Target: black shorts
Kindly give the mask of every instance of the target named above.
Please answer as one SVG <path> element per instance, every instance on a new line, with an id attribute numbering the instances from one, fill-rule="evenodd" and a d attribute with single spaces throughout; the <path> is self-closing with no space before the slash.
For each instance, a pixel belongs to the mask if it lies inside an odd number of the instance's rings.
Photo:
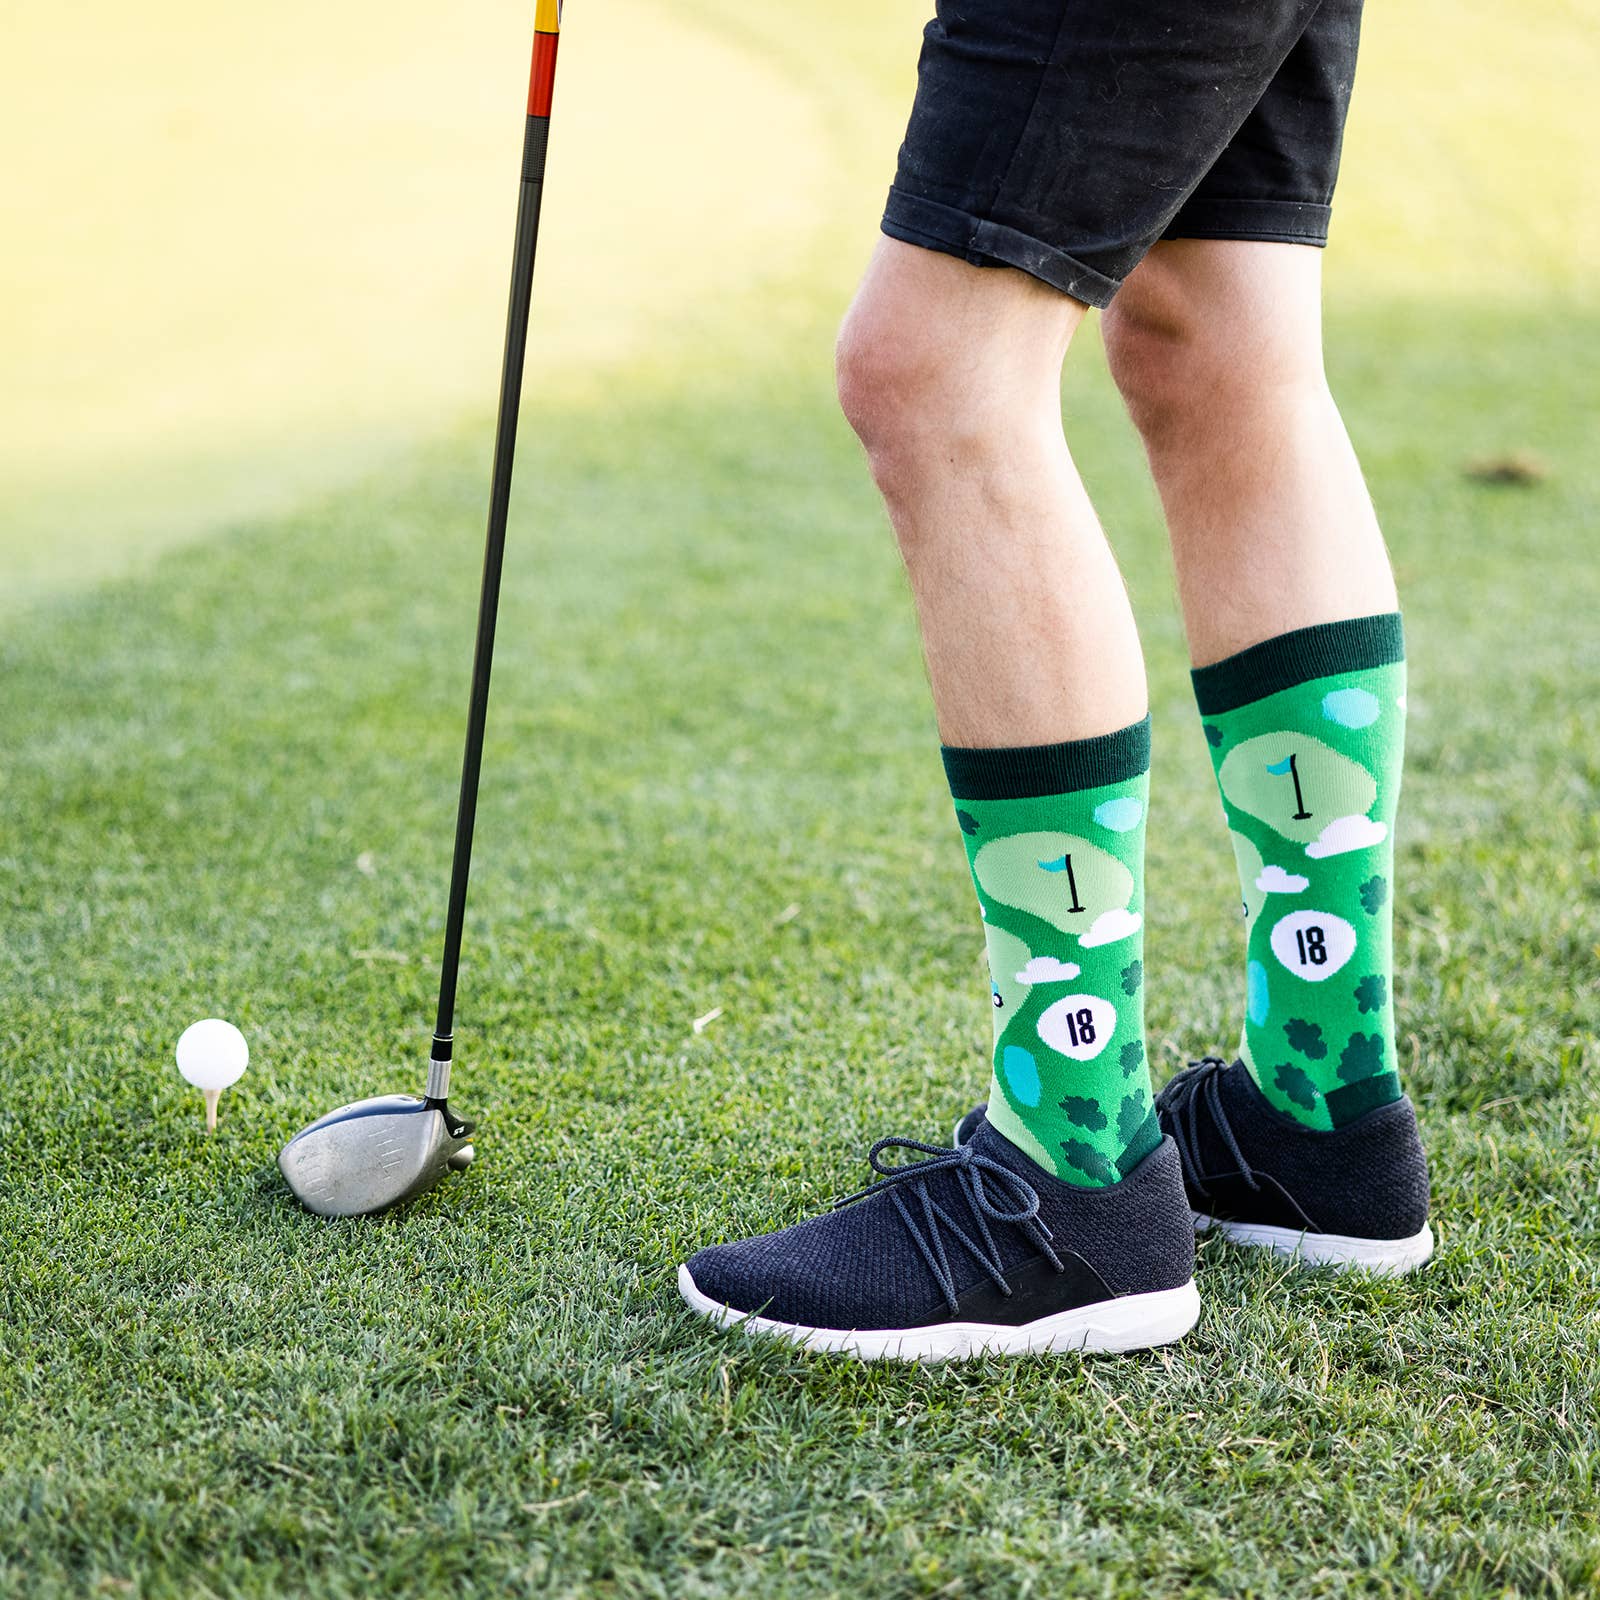
<path id="1" fill-rule="evenodd" d="M 1164 237 L 1247 239 L 1323 245 L 1358 48 L 1361 0 L 937 0 L 937 17 L 926 28 L 915 101 L 882 225 L 889 236 L 979 263 L 1017 267 L 1092 305 L 1105 305 L 1154 241 Z"/>

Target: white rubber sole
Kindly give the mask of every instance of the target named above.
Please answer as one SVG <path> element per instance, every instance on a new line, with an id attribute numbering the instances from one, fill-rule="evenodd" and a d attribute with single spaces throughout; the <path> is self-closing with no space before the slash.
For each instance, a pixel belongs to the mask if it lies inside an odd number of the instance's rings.
<path id="1" fill-rule="evenodd" d="M 1235 1244 L 1269 1249 L 1304 1266 L 1327 1266 L 1345 1270 L 1363 1270 L 1384 1275 L 1401 1275 L 1418 1269 L 1432 1257 L 1435 1239 L 1428 1223 L 1414 1236 L 1392 1240 L 1312 1233 L 1283 1227 L 1218 1220 L 1201 1213 L 1193 1213 L 1196 1233 L 1215 1230 Z"/>
<path id="2" fill-rule="evenodd" d="M 1056 1314 L 1018 1327 L 973 1323 L 949 1323 L 893 1330 L 833 1330 L 786 1323 L 729 1307 L 702 1293 L 685 1264 L 678 1271 L 679 1292 L 691 1309 L 723 1327 L 741 1326 L 747 1333 L 776 1337 L 814 1351 L 838 1352 L 864 1361 L 893 1360 L 935 1362 L 989 1354 L 1012 1355 L 1053 1352 L 1120 1353 L 1179 1340 L 1193 1328 L 1199 1315 L 1199 1294 L 1192 1280 L 1179 1288 L 1119 1298 Z"/>

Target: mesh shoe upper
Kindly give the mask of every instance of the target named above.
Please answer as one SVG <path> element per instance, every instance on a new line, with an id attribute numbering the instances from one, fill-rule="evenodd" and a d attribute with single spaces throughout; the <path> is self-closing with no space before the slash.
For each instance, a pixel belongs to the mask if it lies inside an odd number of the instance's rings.
<path id="1" fill-rule="evenodd" d="M 1429 1178 L 1412 1105 L 1406 1097 L 1377 1108 L 1335 1131 L 1313 1130 L 1279 1112 L 1263 1096 L 1241 1060 L 1229 1065 L 1211 1057 L 1182 1071 L 1164 1087 L 1155 1103 L 1164 1130 L 1178 1145 L 1192 1209 L 1220 1220 L 1247 1222 L 1370 1239 L 1403 1239 L 1416 1234 L 1428 1220 Z"/>
<path id="2" fill-rule="evenodd" d="M 1178 1288 L 1193 1277 L 1193 1235 L 1176 1148 L 1167 1139 L 1121 1182 L 1102 1188 L 1080 1188 L 1055 1179 L 986 1124 L 961 1151 L 937 1151 L 926 1173 L 875 1185 L 855 1202 L 775 1233 L 701 1250 L 687 1263 L 699 1291 L 722 1304 L 787 1323 L 826 1329 L 891 1329 L 926 1326 L 961 1315 L 983 1318 L 961 1302 L 984 1299 L 1057 1270 L 1080 1284 L 1090 1279 L 1113 1296 Z M 999 1210 L 1012 1211 L 1020 1189 L 1036 1198 L 1037 1209 L 1027 1221 L 999 1221 L 974 1203 L 972 1155 L 1004 1171 L 979 1179 Z M 947 1219 L 930 1228 L 930 1207 Z M 930 1264 L 927 1247 L 946 1270 Z M 969 1249 L 956 1230 L 979 1248 Z"/>
<path id="3" fill-rule="evenodd" d="M 958 1147 L 969 1143 L 985 1123 L 987 1103 L 980 1103 L 968 1111 L 956 1125 L 953 1136 L 953 1143 Z"/>

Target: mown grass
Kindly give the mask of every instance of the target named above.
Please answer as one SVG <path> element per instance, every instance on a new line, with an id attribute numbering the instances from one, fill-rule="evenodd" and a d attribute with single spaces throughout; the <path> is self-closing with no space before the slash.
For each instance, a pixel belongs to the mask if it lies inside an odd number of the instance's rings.
<path id="1" fill-rule="evenodd" d="M 1590 378 L 1600 354 L 1582 70 L 1594 42 L 1571 0 L 1537 0 L 1507 36 L 1504 7 L 1425 0 L 1372 15 L 1330 267 L 1332 368 L 1400 566 L 1413 660 L 1396 947 L 1403 1064 L 1434 1159 L 1439 1258 L 1403 1284 L 1295 1275 L 1211 1241 L 1202 1246 L 1203 1320 L 1183 1345 L 1147 1357 L 871 1370 L 707 1333 L 676 1302 L 673 1266 L 701 1242 L 792 1220 L 859 1179 L 867 1141 L 892 1130 L 938 1136 L 983 1085 L 989 1020 L 974 913 L 940 775 L 904 589 L 864 472 L 828 395 L 828 335 L 871 229 L 914 58 L 914 7 L 822 4 L 805 39 L 786 10 L 690 0 L 683 15 L 801 92 L 819 129 L 815 147 L 752 120 L 740 159 L 674 167 L 684 216 L 724 207 L 762 239 L 733 182 L 755 160 L 798 227 L 749 280 L 690 295 L 624 359 L 562 367 L 525 426 L 461 1001 L 459 1104 L 482 1121 L 479 1165 L 397 1218 L 325 1225 L 296 1210 L 276 1178 L 275 1149 L 304 1119 L 350 1096 L 418 1084 L 432 1003 L 487 471 L 483 418 L 390 473 L 294 513 L 227 528 L 107 587 L 64 584 L 0 633 L 0 1593 L 32 1596 L 703 1595 L 1586 1595 L 1600 1588 L 1595 1357 L 1600 1344 L 1600 820 L 1600 573 L 1592 557 L 1600 482 Z M 1069 375 L 1069 431 L 1131 579 L 1150 656 L 1156 736 L 1147 969 L 1157 1073 L 1233 1038 L 1240 995 L 1233 870 L 1192 708 L 1154 498 L 1101 366 L 1085 347 Z M 212 1141 L 170 1058 L 180 1028 L 207 1013 L 239 1021 L 255 1056 Z M 563 53 L 569 130 L 603 114 L 650 63 L 596 13 L 588 63 L 576 14 Z M 592 194 L 568 168 L 570 210 L 552 206 L 542 285 L 582 280 Z M 5 570 L 122 571 L 117 522 Z M 611 260 L 593 292 L 539 305 L 580 346 L 629 276 Z M 1469 482 L 1463 463 L 1522 449 L 1544 458 L 1544 479 L 1519 489 Z M 152 514 L 136 474 L 110 479 L 142 527 Z M 390 138 L 343 102 L 350 138 Z M 667 247 L 640 228 L 638 278 Z M 0 518 L 0 559 L 32 536 Z M 299 304 L 288 279 L 253 292 Z"/>
<path id="2" fill-rule="evenodd" d="M 460 1105 L 483 1120 L 480 1164 L 399 1218 L 327 1225 L 298 1212 L 275 1177 L 274 1150 L 303 1119 L 343 1098 L 416 1082 L 429 1018 L 480 533 L 482 429 L 443 444 L 406 475 L 166 557 L 150 576 L 38 610 L 0 640 L 7 752 L 0 770 L 0 1142 L 0 1590 L 30 1595 L 531 1594 L 1570 1594 L 1600 1585 L 1595 1367 L 1600 1298 L 1596 1088 L 1600 587 L 1588 540 L 1600 498 L 1584 385 L 1600 333 L 1580 312 L 1530 312 L 1462 342 L 1455 317 L 1368 310 L 1335 319 L 1336 372 L 1403 570 L 1413 664 L 1411 747 L 1401 842 L 1398 991 L 1405 1065 L 1435 1162 L 1438 1261 L 1403 1284 L 1306 1276 L 1206 1243 L 1201 1325 L 1182 1346 L 1140 1358 L 870 1370 L 707 1333 L 676 1302 L 673 1266 L 701 1242 L 790 1220 L 857 1179 L 866 1141 L 889 1130 L 935 1135 L 983 1082 L 986 1032 L 977 931 L 940 777 L 902 582 L 815 348 L 804 364 L 733 373 L 695 402 L 649 394 L 530 417 L 507 587 L 461 1019 Z M 1127 563 L 1150 649 L 1157 737 L 1148 968 L 1159 1071 L 1232 1035 L 1239 996 L 1231 866 L 1189 700 L 1156 513 L 1102 372 L 1089 360 L 1068 387 L 1069 421 Z M 255 1059 L 210 1142 L 169 1054 L 184 1023 L 216 1012 L 246 1027 Z M 1460 475 L 1467 456 L 1536 446 L 1550 474 L 1534 487 L 1488 489 Z"/>

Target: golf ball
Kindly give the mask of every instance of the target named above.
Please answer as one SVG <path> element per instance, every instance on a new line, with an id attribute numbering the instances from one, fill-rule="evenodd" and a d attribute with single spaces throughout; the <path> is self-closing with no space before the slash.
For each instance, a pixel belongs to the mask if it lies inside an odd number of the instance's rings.
<path id="1" fill-rule="evenodd" d="M 248 1044 L 239 1028 L 224 1020 L 213 1018 L 196 1022 L 184 1031 L 177 1043 L 176 1060 L 180 1073 L 191 1084 L 203 1090 L 222 1090 L 234 1084 L 245 1071 L 249 1058 Z"/>

